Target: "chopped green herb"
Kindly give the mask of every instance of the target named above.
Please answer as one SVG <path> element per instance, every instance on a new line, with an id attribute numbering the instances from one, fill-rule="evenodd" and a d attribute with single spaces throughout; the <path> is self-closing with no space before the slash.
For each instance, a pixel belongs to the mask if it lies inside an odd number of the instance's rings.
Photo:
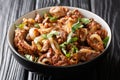
<path id="1" fill-rule="evenodd" d="M 73 54 L 74 53 L 78 52 L 78 48 L 77 47 L 73 45 L 72 50 Z"/>
<path id="2" fill-rule="evenodd" d="M 51 22 L 53 22 L 57 21 L 57 18 L 55 17 L 49 17 Z"/>
<path id="3" fill-rule="evenodd" d="M 22 23 L 18 25 L 15 27 L 22 29 L 23 29 L 26 24 L 24 23 Z"/>
<path id="4" fill-rule="evenodd" d="M 70 33 L 69 34 L 67 38 L 67 43 L 70 43 L 72 36 L 73 33 L 72 32 Z"/>
<path id="5" fill-rule="evenodd" d="M 29 60 L 32 61 L 37 62 L 38 58 L 39 57 L 33 57 L 32 55 L 26 54 L 25 53 L 25 57 Z"/>
<path id="6" fill-rule="evenodd" d="M 37 23 L 33 25 L 35 26 L 33 27 L 40 28 L 39 24 Z"/>
<path id="7" fill-rule="evenodd" d="M 34 62 L 37 62 L 38 61 L 38 57 L 35 57 Z"/>
<path id="8" fill-rule="evenodd" d="M 43 12 L 42 13 L 45 19 L 47 17 L 51 17 L 51 16 L 48 12 L 45 11 Z"/>
<path id="9" fill-rule="evenodd" d="M 68 52 L 64 49 L 66 48 L 61 48 L 62 52 L 66 55 L 65 56 L 69 58 L 71 55 L 70 53 L 66 53 Z"/>
<path id="10" fill-rule="evenodd" d="M 103 41 L 104 46 L 106 47 L 109 40 L 109 36 L 107 36 Z"/>
<path id="11" fill-rule="evenodd" d="M 58 35 L 60 33 L 57 31 L 52 31 L 48 34 L 43 34 L 40 36 L 35 38 L 34 41 L 36 44 L 44 39 L 46 39 L 52 37 L 54 35 Z"/>
<path id="12" fill-rule="evenodd" d="M 70 43 L 72 46 L 71 50 L 69 51 L 71 52 L 67 52 L 67 50 L 65 49 L 68 44 L 69 43 L 65 42 L 61 44 L 60 47 L 62 51 L 65 55 L 66 57 L 70 57 L 72 55 L 69 53 L 74 53 L 78 52 L 78 48 L 74 45 L 71 43 Z"/>
<path id="13" fill-rule="evenodd" d="M 33 61 L 33 59 L 32 55 L 25 54 L 25 56 L 28 60 Z"/>
<path id="14" fill-rule="evenodd" d="M 52 15 L 48 13 L 45 13 L 49 16 L 47 17 L 52 17 Z"/>
<path id="15" fill-rule="evenodd" d="M 65 42 L 61 44 L 60 43 L 60 47 L 62 51 L 66 56 L 66 57 L 70 57 L 71 54 L 69 53 L 67 53 L 66 49 L 65 51 L 66 45 L 68 45 L 70 43 L 77 41 L 79 39 L 76 37 L 72 37 L 72 33 L 73 35 L 72 31 L 71 34 L 70 32 L 67 38 L 67 42 Z M 76 46 L 72 45 L 73 46 L 72 50 L 73 49 L 72 51 L 73 53 L 78 51 L 78 48 Z"/>
<path id="16" fill-rule="evenodd" d="M 73 34 L 76 30 L 85 26 L 83 24 L 88 24 L 90 22 L 90 20 L 86 18 L 78 18 L 78 22 L 72 25 L 72 32 L 69 33 L 67 38 L 67 41 L 61 44 L 60 47 L 63 53 L 65 54 L 66 57 L 70 57 L 71 55 L 70 53 L 77 53 L 78 52 L 78 48 L 72 43 L 78 40 L 78 37 L 72 37 Z M 70 52 L 67 52 L 67 50 L 65 50 L 66 46 L 70 43 L 72 45 L 72 48 L 71 49 Z M 82 24 L 82 23 L 84 23 Z"/>
<path id="17" fill-rule="evenodd" d="M 78 40 L 78 38 L 77 37 L 73 37 L 73 39 L 72 37 L 70 42 L 74 42 Z"/>
<path id="18" fill-rule="evenodd" d="M 78 19 L 78 22 L 72 25 L 72 32 L 74 32 L 78 29 L 83 27 L 83 26 L 79 21 Z"/>
<path id="19" fill-rule="evenodd" d="M 49 38 L 53 36 L 54 35 L 58 35 L 60 33 L 57 31 L 52 31 L 48 34 L 47 35 L 48 39 Z"/>
<path id="20" fill-rule="evenodd" d="M 61 48 L 62 52 L 65 54 L 67 54 L 67 50 L 66 52 L 65 48 Z"/>
<path id="21" fill-rule="evenodd" d="M 71 55 L 72 54 L 69 53 L 65 54 L 65 56 L 69 58 Z"/>
<path id="22" fill-rule="evenodd" d="M 72 31 L 71 34 L 70 32 L 67 38 L 67 43 L 71 43 L 77 41 L 79 39 L 76 37 L 72 37 L 72 33 L 73 35 Z"/>
<path id="23" fill-rule="evenodd" d="M 62 51 L 66 56 L 67 52 L 65 49 L 67 44 L 67 43 L 68 42 L 65 42 L 61 44 L 60 47 Z"/>
<path id="24" fill-rule="evenodd" d="M 81 18 L 80 20 L 83 24 L 87 24 L 91 21 L 87 18 Z"/>
<path id="25" fill-rule="evenodd" d="M 53 16 L 48 13 L 44 13 L 46 14 L 47 14 L 47 15 L 49 18 L 50 22 L 54 22 L 57 21 L 58 18 Z"/>
<path id="26" fill-rule="evenodd" d="M 61 44 L 60 45 L 61 48 L 65 48 L 67 44 L 67 42 L 65 42 Z"/>
<path id="27" fill-rule="evenodd" d="M 42 34 L 41 36 L 45 39 L 47 39 L 47 34 Z"/>

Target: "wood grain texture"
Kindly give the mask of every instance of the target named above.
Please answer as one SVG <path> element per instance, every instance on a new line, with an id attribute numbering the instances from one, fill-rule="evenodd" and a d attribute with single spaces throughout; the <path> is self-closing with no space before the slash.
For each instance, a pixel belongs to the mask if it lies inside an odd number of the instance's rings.
<path id="1" fill-rule="evenodd" d="M 100 0 L 102 1 L 96 0 L 91 0 L 91 10 L 95 13 L 102 17 L 109 25 L 111 29 L 112 33 L 112 39 L 111 46 L 109 50 L 109 52 L 106 57 L 103 61 L 97 68 L 97 77 L 98 79 L 96 80 L 119 80 L 120 78 L 119 73 L 120 75 L 120 35 L 119 37 L 120 33 L 120 29 L 119 25 L 120 27 L 120 21 L 119 23 L 120 17 L 119 18 L 120 13 L 120 9 L 119 4 L 120 6 L 120 1 L 118 0 Z"/>
<path id="2" fill-rule="evenodd" d="M 51 76 L 47 76 L 40 74 L 36 74 L 28 71 L 23 68 L 14 58 L 11 54 L 12 53 L 9 48 L 8 46 L 7 39 L 6 39 L 8 27 L 18 18 L 22 15 L 26 13 L 35 9 L 52 6 L 70 6 L 77 7 L 89 10 L 95 13 L 103 18 L 110 26 L 112 33 L 112 41 L 111 46 L 108 53 L 103 60 L 98 62 L 98 65 L 94 65 L 96 66 L 94 69 L 90 70 L 85 73 L 78 75 L 80 77 L 77 77 L 73 78 L 79 80 L 77 79 L 86 80 L 88 79 L 93 80 L 120 80 L 120 39 L 119 34 L 120 36 L 120 16 L 119 18 L 120 12 L 120 0 L 0 0 L 0 80 L 55 80 L 55 78 Z"/>
<path id="3" fill-rule="evenodd" d="M 34 1 L 32 0 L 0 0 L 0 7 L 1 5 L 0 10 L 0 80 L 22 80 L 27 79 L 26 76 L 27 78 L 26 74 L 29 73 L 21 67 L 22 66 L 18 64 L 11 54 L 11 52 L 8 46 L 7 40 L 6 35 L 7 37 L 7 32 L 8 28 L 17 18 L 25 13 L 34 9 Z"/>

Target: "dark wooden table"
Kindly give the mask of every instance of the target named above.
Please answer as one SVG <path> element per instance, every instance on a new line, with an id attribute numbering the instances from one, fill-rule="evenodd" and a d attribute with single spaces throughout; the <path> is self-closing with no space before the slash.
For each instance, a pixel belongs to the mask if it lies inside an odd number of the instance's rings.
<path id="1" fill-rule="evenodd" d="M 110 26 L 112 33 L 112 42 L 110 47 L 109 52 L 104 58 L 103 60 L 99 62 L 99 65 L 94 65 L 96 66 L 94 69 L 90 70 L 89 71 L 82 74 L 79 74 L 78 73 L 79 77 L 74 77 L 74 79 L 79 80 L 120 80 L 120 35 L 120 0 L 0 0 L 0 80 L 52 80 L 56 79 L 52 76 L 46 76 L 41 74 L 37 74 L 30 72 L 26 70 L 17 62 L 16 61 L 12 55 L 10 49 L 8 45 L 6 36 L 7 34 L 8 27 L 18 18 L 24 14 L 35 9 L 41 8 L 49 6 L 54 6 L 58 5 L 71 6 L 82 8 L 93 12 L 94 13 L 95 13 L 104 19 Z M 70 74 L 72 74 L 71 72 Z"/>

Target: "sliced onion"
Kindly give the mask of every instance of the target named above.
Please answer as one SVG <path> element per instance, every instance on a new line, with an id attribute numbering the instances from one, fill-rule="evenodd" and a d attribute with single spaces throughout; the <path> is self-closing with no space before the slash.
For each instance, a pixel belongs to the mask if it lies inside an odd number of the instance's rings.
<path id="1" fill-rule="evenodd" d="M 98 40 L 99 42 L 103 42 L 102 41 L 101 37 L 97 34 L 92 34 L 90 37 L 90 39 L 94 39 L 94 38 Z"/>
<path id="2" fill-rule="evenodd" d="M 54 38 L 48 38 L 50 42 L 51 46 L 55 53 L 61 54 L 59 53 L 61 53 L 58 43 L 54 40 L 52 39 Z"/>
<path id="3" fill-rule="evenodd" d="M 34 39 L 35 44 L 40 43 L 42 43 L 42 40 L 45 39 L 41 36 L 39 36 Z"/>

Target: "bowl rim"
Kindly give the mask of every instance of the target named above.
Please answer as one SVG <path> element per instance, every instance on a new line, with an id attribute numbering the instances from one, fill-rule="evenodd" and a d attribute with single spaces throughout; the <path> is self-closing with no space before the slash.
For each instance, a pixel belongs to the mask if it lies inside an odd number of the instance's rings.
<path id="1" fill-rule="evenodd" d="M 51 7 L 46 7 L 33 10 L 29 12 L 25 13 L 19 17 L 9 26 L 7 34 L 7 41 L 10 48 L 13 52 L 11 53 L 14 54 L 15 54 L 24 60 L 34 64 L 37 65 L 39 65 L 51 68 L 69 68 L 78 66 L 83 65 L 84 65 L 91 62 L 95 60 L 99 57 L 103 55 L 110 45 L 111 41 L 111 30 L 109 26 L 106 21 L 96 14 L 92 12 L 85 9 L 79 8 L 78 7 L 64 6 L 62 7 L 66 7 L 70 9 L 76 9 L 82 11 L 84 11 L 93 15 L 100 19 L 101 19 L 101 21 L 105 23 L 107 26 L 110 32 L 109 35 L 109 40 L 106 47 L 102 53 L 94 58 L 88 61 L 81 63 L 71 65 L 65 66 L 60 66 L 46 65 L 31 61 L 27 59 L 23 56 L 17 52 L 10 42 L 9 39 L 10 41 L 10 33 L 9 35 L 10 31 L 11 27 L 12 28 L 16 21 L 20 19 L 30 13 L 37 12 L 35 11 L 40 11 L 51 8 L 52 7 L 56 7 L 54 6 L 49 6 Z"/>

